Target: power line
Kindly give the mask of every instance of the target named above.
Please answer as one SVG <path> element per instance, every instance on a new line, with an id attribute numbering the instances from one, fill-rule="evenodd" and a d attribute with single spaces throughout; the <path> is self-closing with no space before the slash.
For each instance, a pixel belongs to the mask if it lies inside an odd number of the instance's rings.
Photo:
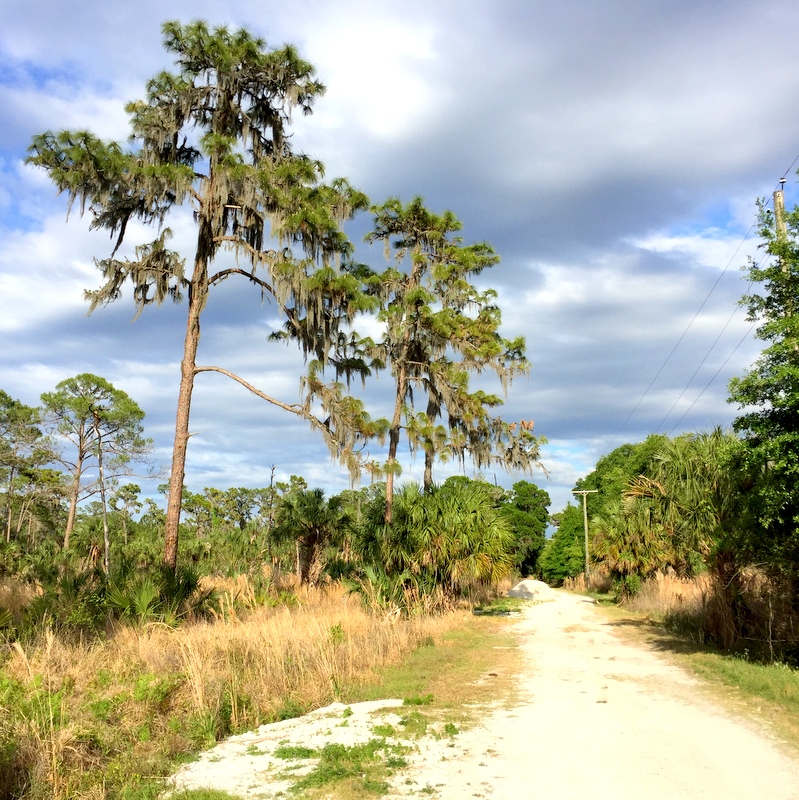
<path id="1" fill-rule="evenodd" d="M 757 326 L 755 322 L 751 326 L 714 374 L 696 398 L 675 424 L 669 432 L 669 436 L 671 436 L 687 414 L 688 414 L 729 361 L 734 354 L 751 334 L 753 329 Z"/>
<path id="2" fill-rule="evenodd" d="M 612 446 L 629 421 L 640 406 L 688 333 L 725 274 L 754 229 L 755 223 L 752 223 L 722 272 L 718 276 L 716 280 L 676 343 L 634 407 L 630 412 L 606 448 L 605 453 L 610 452 Z M 661 423 L 665 422 L 671 412 L 671 409 Z"/>
<path id="3" fill-rule="evenodd" d="M 739 252 L 752 233 L 756 223 L 753 222 L 740 242 L 692 318 L 651 381 L 633 408 L 627 416 L 604 450 L 603 455 L 611 451 L 613 445 L 628 423 L 643 402 L 695 322 L 721 280 L 737 257 Z M 704 365 L 737 312 L 735 308 L 720 332 L 678 397 L 661 422 L 658 428 L 663 425 L 690 386 L 696 376 Z M 751 327 L 728 356 L 704 388 L 671 430 L 670 435 L 694 406 L 709 387 L 733 355 L 751 333 Z M 783 185 L 787 176 L 799 159 L 799 153 L 784 173 L 778 184 Z"/>
<path id="4" fill-rule="evenodd" d="M 664 427 L 666 421 L 687 391 L 691 384 L 707 361 L 716 346 L 738 312 L 737 305 L 732 312 L 711 346 L 679 395 L 657 427 L 657 431 Z M 722 366 L 723 367 L 740 346 L 743 341 L 743 338 L 729 355 Z M 751 289 L 752 283 L 750 282 L 747 287 L 745 294 Z M 697 398 L 688 409 L 690 410 L 699 398 Z M 677 424 L 685 417 L 684 413 Z M 702 393 L 709 387 L 706 386 Z M 751 233 L 751 227 L 747 234 Z"/>

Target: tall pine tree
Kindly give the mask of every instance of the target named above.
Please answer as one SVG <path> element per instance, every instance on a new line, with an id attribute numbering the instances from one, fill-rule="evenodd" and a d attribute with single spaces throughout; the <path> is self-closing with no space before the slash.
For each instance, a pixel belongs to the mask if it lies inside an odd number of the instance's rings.
<path id="1" fill-rule="evenodd" d="M 47 132 L 34 138 L 28 161 L 45 169 L 60 191 L 92 213 L 91 227 L 109 231 L 117 240 L 110 257 L 97 262 L 105 281 L 98 290 L 86 292 L 92 309 L 119 299 L 125 284 L 131 284 L 138 313 L 151 303 L 187 300 L 187 320 L 181 371 L 165 533 L 164 563 L 174 569 L 189 430 L 189 416 L 195 377 L 200 371 L 221 371 L 271 402 L 305 418 L 324 434 L 336 454 L 345 462 L 352 458 L 352 423 L 357 429 L 360 407 L 348 403 L 337 386 L 321 397 L 334 424 L 324 425 L 312 415 L 310 402 L 289 406 L 261 392 L 221 367 L 197 365 L 200 324 L 210 291 L 228 278 L 245 279 L 274 300 L 293 326 L 305 350 L 324 365 L 341 326 L 360 309 L 356 280 L 336 270 L 337 258 L 350 249 L 340 224 L 368 202 L 343 179 L 324 184 L 322 163 L 292 150 L 288 129 L 293 111 L 308 114 L 325 88 L 316 80 L 313 67 L 290 46 L 274 50 L 245 30 L 211 29 L 201 20 L 187 25 L 167 21 L 163 27 L 165 49 L 176 56 L 177 72 L 161 72 L 149 81 L 145 99 L 128 104 L 132 145 L 103 141 L 87 131 Z M 196 227 L 196 247 L 188 260 L 169 248 L 170 230 L 163 225 L 172 210 L 185 205 L 191 209 Z M 154 240 L 138 244 L 130 257 L 117 258 L 131 221 L 156 227 Z"/>

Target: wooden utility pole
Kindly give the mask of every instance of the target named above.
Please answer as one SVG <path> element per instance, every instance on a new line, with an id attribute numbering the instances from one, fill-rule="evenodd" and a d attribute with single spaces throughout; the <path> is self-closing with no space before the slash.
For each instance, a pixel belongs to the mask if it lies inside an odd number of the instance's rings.
<path id="1" fill-rule="evenodd" d="M 589 588 L 590 576 L 589 553 L 588 530 L 587 505 L 586 497 L 588 493 L 596 493 L 600 490 L 573 490 L 572 493 L 576 495 L 581 495 L 583 501 L 584 523 L 585 560 L 585 574 L 586 588 Z"/>
<path id="2" fill-rule="evenodd" d="M 786 179 L 780 179 L 780 188 L 773 193 L 773 200 L 775 220 L 775 229 L 778 239 L 783 239 L 786 235 L 786 227 L 784 201 L 784 186 Z"/>
<path id="3" fill-rule="evenodd" d="M 787 237 L 787 229 L 785 216 L 784 197 L 784 186 L 787 180 L 783 177 L 780 181 L 780 188 L 773 193 L 773 199 L 775 226 L 775 230 L 778 246 L 778 263 L 783 273 L 787 276 L 789 269 L 789 263 L 783 255 L 783 246 Z M 794 304 L 790 299 L 786 305 L 786 315 L 794 315 Z M 799 342 L 794 341 L 794 353 L 799 352 Z"/>

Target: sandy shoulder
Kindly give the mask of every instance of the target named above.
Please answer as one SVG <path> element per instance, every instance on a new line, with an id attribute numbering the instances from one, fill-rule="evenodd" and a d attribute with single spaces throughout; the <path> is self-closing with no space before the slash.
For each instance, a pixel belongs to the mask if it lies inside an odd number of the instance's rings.
<path id="1" fill-rule="evenodd" d="M 609 794 L 614 800 L 678 798 L 799 800 L 799 762 L 786 753 L 766 731 L 751 722 L 740 720 L 704 699 L 696 680 L 644 646 L 619 640 L 588 599 L 559 592 L 554 601 L 529 607 L 517 625 L 524 665 L 515 708 L 490 711 L 472 728 L 452 738 L 433 728 L 407 758 L 409 765 L 394 776 L 392 798 L 426 795 L 442 798 L 524 798 L 542 795 L 563 800 Z M 275 758 L 274 751 L 282 741 L 317 748 L 329 742 L 361 743 L 375 737 L 375 725 L 397 725 L 403 713 L 398 700 L 387 700 L 347 707 L 337 704 L 300 719 L 260 727 L 259 731 L 228 739 L 176 774 L 173 785 L 182 788 L 213 787 L 253 798 L 274 798 L 291 786 L 285 771 L 309 769 L 308 763 Z"/>

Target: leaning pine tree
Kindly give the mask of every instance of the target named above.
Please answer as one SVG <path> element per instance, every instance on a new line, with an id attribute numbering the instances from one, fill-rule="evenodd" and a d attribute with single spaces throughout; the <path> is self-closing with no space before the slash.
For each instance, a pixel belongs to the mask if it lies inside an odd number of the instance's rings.
<path id="1" fill-rule="evenodd" d="M 350 321 L 363 302 L 354 278 L 337 270 L 337 258 L 350 249 L 340 224 L 368 202 L 343 179 L 323 184 L 323 166 L 317 161 L 291 150 L 287 130 L 294 108 L 308 114 L 324 87 L 315 79 L 313 69 L 291 46 L 270 50 L 247 31 L 168 22 L 163 27 L 165 49 L 176 55 L 177 73 L 162 72 L 148 82 L 146 99 L 128 104 L 132 146 L 104 142 L 86 131 L 47 132 L 34 138 L 28 162 L 45 169 L 60 191 L 92 214 L 91 228 L 107 229 L 116 240 L 111 257 L 97 262 L 105 281 L 98 290 L 86 292 L 92 309 L 116 300 L 129 281 L 138 313 L 148 304 L 187 299 L 187 323 L 180 381 L 165 533 L 164 562 L 175 569 L 192 391 L 196 374 L 210 370 L 226 374 L 263 398 L 309 420 L 325 437 L 336 455 L 352 467 L 354 438 L 368 432 L 368 420 L 337 384 L 323 387 L 316 383 L 327 417 L 324 424 L 312 415 L 310 401 L 290 406 L 262 393 L 222 367 L 196 366 L 201 317 L 211 289 L 230 277 L 244 278 L 274 300 L 296 331 L 305 353 L 324 366 L 331 347 L 342 340 L 341 324 Z M 163 225 L 172 209 L 189 205 L 198 231 L 192 266 L 168 246 L 171 231 Z M 129 258 L 117 257 L 131 221 L 157 227 L 154 240 L 138 244 Z M 361 366 L 343 358 L 335 361 L 338 372 Z M 215 262 L 225 250 L 230 255 L 220 267 Z"/>

